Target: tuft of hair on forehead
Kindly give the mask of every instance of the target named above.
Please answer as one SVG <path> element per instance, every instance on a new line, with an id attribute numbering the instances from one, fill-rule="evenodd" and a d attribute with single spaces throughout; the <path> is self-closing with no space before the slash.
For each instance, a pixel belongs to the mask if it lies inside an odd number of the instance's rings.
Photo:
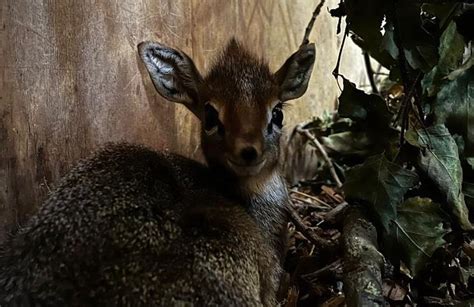
<path id="1" fill-rule="evenodd" d="M 270 96 L 274 95 L 275 85 L 274 77 L 269 68 L 267 62 L 251 53 L 239 42 L 234 38 L 232 38 L 214 63 L 205 79 L 206 83 L 214 96 L 226 103 L 264 103 Z"/>

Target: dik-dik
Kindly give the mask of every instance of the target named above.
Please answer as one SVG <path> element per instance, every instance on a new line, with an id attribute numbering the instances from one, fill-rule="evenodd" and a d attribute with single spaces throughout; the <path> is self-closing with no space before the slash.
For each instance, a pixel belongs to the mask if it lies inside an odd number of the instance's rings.
<path id="1" fill-rule="evenodd" d="M 200 119 L 202 127 L 202 147 L 207 166 L 177 155 L 156 152 L 141 146 L 122 144 L 110 145 L 91 158 L 84 160 L 65 177 L 32 219 L 5 243 L 0 254 L 0 305 L 70 306 L 75 305 L 107 306 L 113 305 L 202 306 L 218 305 L 231 306 L 274 306 L 285 249 L 285 236 L 287 224 L 285 209 L 289 201 L 285 185 L 279 170 L 279 145 L 283 121 L 283 102 L 302 96 L 307 88 L 315 57 L 314 45 L 304 45 L 273 75 L 264 61 L 252 55 L 232 39 L 204 78 L 189 57 L 183 52 L 155 42 L 142 42 L 137 48 L 158 93 L 168 100 L 183 104 Z"/>

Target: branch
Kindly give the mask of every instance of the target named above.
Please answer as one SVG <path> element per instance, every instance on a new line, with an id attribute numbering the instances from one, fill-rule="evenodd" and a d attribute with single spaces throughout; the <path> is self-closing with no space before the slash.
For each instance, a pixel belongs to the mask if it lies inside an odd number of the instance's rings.
<path id="1" fill-rule="evenodd" d="M 329 211 L 325 213 L 324 217 L 324 221 L 335 223 L 336 221 L 339 217 L 341 215 L 346 211 L 349 206 L 349 204 L 348 203 L 344 201 L 345 202 L 341 203 Z"/>
<path id="2" fill-rule="evenodd" d="M 370 84 L 372 88 L 372 92 L 375 94 L 379 94 L 374 78 L 374 74 L 370 61 L 370 57 L 368 53 L 366 52 L 363 53 L 367 73 Z"/>
<path id="3" fill-rule="evenodd" d="M 341 31 L 341 29 L 342 17 L 347 16 L 347 14 L 345 4 L 343 1 L 344 0 L 339 0 L 339 3 L 337 8 L 329 10 L 330 15 L 333 17 L 337 17 L 338 19 L 336 34 L 339 35 Z"/>
<path id="4" fill-rule="evenodd" d="M 327 210 L 327 207 L 321 206 L 320 206 L 297 196 L 293 195 L 292 198 L 292 199 L 297 201 L 303 203 L 303 207 L 304 206 L 315 209 L 323 210 Z"/>
<path id="5" fill-rule="evenodd" d="M 296 230 L 297 230 L 303 234 L 311 243 L 317 246 L 326 247 L 330 247 L 334 245 L 334 243 L 319 236 L 312 231 L 309 227 L 305 225 L 301 218 L 299 216 L 298 212 L 293 208 L 293 204 L 291 203 L 287 208 L 289 213 L 290 219 L 290 220 L 295 226 Z"/>
<path id="6" fill-rule="evenodd" d="M 339 89 L 341 89 L 338 82 L 339 73 L 339 69 L 342 56 L 343 49 L 345 44 L 346 38 L 349 32 L 349 29 L 347 24 L 346 22 L 343 39 L 340 47 L 336 65 L 333 71 L 332 70 L 332 74 L 336 79 Z"/>
<path id="7" fill-rule="evenodd" d="M 321 144 L 307 129 L 303 129 L 301 125 L 301 124 L 296 126 L 296 131 L 304 135 L 311 141 L 312 141 L 318 150 L 322 155 L 328 166 L 331 174 L 335 182 L 337 187 L 340 188 L 342 187 L 342 183 L 339 178 L 332 162 L 324 148 Z"/>
<path id="8" fill-rule="evenodd" d="M 394 28 L 394 40 L 398 50 L 398 66 L 399 68 L 404 90 L 404 101 L 402 104 L 403 110 L 401 110 L 403 113 L 400 138 L 400 148 L 404 143 L 404 135 L 406 131 L 409 127 L 409 122 L 408 117 L 410 112 L 411 106 L 411 99 L 413 96 L 416 85 L 416 81 L 410 86 L 412 82 L 409 73 L 409 66 L 405 54 L 402 37 L 400 29 L 400 20 L 398 12 L 397 0 L 392 0 L 392 12 L 390 15 L 390 19 L 392 20 Z M 418 101 L 415 101 L 415 104 L 418 104 Z"/>
<path id="9" fill-rule="evenodd" d="M 377 232 L 375 228 L 361 211 L 353 207 L 346 215 L 344 222 L 343 232 L 344 258 L 344 271 L 343 276 L 345 297 L 347 306 L 385 306 L 382 289 L 382 270 L 384 263 L 384 256 L 378 251 L 377 236 Z"/>
<path id="10" fill-rule="evenodd" d="M 323 205 L 327 208 L 332 208 L 332 206 L 318 198 L 317 196 L 310 195 L 302 192 L 295 189 L 290 190 L 290 193 L 294 193 L 313 200 Z"/>
<path id="11" fill-rule="evenodd" d="M 333 262 L 327 265 L 320 269 L 308 274 L 302 275 L 303 278 L 313 281 L 317 279 L 320 275 L 329 271 L 334 271 L 341 268 L 343 265 L 342 260 L 340 259 L 338 259 Z"/>
<path id="12" fill-rule="evenodd" d="M 323 6 L 325 2 L 325 0 L 321 0 L 320 2 L 315 9 L 313 13 L 312 17 L 309 22 L 306 28 L 304 36 L 302 41 L 301 46 L 305 45 L 309 43 L 309 36 L 311 32 L 317 17 L 320 13 Z"/>

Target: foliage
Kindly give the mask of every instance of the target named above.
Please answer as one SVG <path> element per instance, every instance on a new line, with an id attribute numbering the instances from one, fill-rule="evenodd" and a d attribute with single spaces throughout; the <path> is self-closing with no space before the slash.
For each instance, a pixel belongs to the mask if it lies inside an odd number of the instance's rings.
<path id="1" fill-rule="evenodd" d="M 429 96 L 433 96 L 437 93 L 439 84 L 442 82 L 443 78 L 446 78 L 450 72 L 455 70 L 459 65 L 462 60 L 462 58 L 464 51 L 464 42 L 462 36 L 457 32 L 455 23 L 452 21 L 441 37 L 441 40 L 439 48 L 439 62 L 433 67 L 431 71 L 426 74 L 422 82 L 424 88 Z"/>
<path id="2" fill-rule="evenodd" d="M 432 255 L 437 248 L 445 243 L 443 236 L 448 232 L 443 226 L 443 215 L 438 204 L 434 203 L 428 198 L 413 197 L 408 199 L 398 207 L 398 217 L 396 225 L 396 236 L 401 248 L 401 259 L 406 262 L 411 271 L 416 274 L 422 270 L 425 263 Z"/>
<path id="3" fill-rule="evenodd" d="M 417 162 L 419 167 L 436 185 L 444 197 L 448 209 L 457 217 L 461 227 L 464 229 L 472 229 L 468 216 L 468 212 L 462 191 L 462 170 L 456 143 L 446 127 L 443 125 L 436 125 L 425 129 L 410 131 L 404 136 L 410 144 L 420 149 Z"/>
<path id="4" fill-rule="evenodd" d="M 474 46 L 471 40 L 472 29 L 460 28 L 461 21 L 465 21 L 470 6 L 452 1 L 433 3 L 404 0 L 342 0 L 337 9 L 331 10 L 332 16 L 340 18 L 346 17 L 347 28 L 343 35 L 350 35 L 353 41 L 381 65 L 389 70 L 388 87 L 373 88 L 373 93 L 365 93 L 340 74 L 337 66 L 334 73 L 343 84 L 343 89 L 339 99 L 338 112 L 331 123 L 314 122 L 308 125 L 320 140 L 335 163 L 345 182 L 343 189 L 348 200 L 366 206 L 372 214 L 384 241 L 393 240 L 390 252 L 397 252 L 396 259 L 402 260 L 416 277 L 425 268 L 435 250 L 447 244 L 444 237 L 450 228 L 459 235 L 473 229 L 468 208 L 474 208 Z M 394 94 L 395 89 L 401 89 L 401 93 Z"/>
<path id="5" fill-rule="evenodd" d="M 354 121 L 359 121 L 368 125 L 367 128 L 382 129 L 387 129 L 389 126 L 391 115 L 385 102 L 381 96 L 373 94 L 368 94 L 356 88 L 357 87 L 343 76 L 344 90 L 339 98 L 339 116 L 349 118 Z"/>
<path id="6" fill-rule="evenodd" d="M 358 165 L 348 170 L 346 174 L 346 181 L 344 187 L 345 196 L 349 199 L 356 199 L 365 201 L 378 216 L 378 219 L 387 232 L 390 230 L 392 222 L 397 219 L 397 205 L 401 203 L 406 192 L 418 182 L 418 178 L 417 174 L 398 165 L 387 160 L 383 154 L 379 154 L 368 158 L 362 165 Z"/>

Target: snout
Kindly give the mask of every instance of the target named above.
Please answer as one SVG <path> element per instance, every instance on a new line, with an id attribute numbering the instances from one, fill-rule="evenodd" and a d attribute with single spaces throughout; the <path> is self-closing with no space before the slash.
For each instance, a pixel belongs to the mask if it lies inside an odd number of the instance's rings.
<path id="1" fill-rule="evenodd" d="M 227 162 L 230 168 L 239 176 L 253 176 L 258 175 L 264 166 L 266 162 L 266 160 L 264 159 L 255 164 L 239 164 L 231 159 L 227 159 Z"/>
<path id="2" fill-rule="evenodd" d="M 242 176 L 253 176 L 258 174 L 262 169 L 265 165 L 266 161 L 263 156 L 261 150 L 254 146 L 250 145 L 240 147 L 232 156 L 227 156 L 227 162 L 229 166 L 237 175 Z"/>

